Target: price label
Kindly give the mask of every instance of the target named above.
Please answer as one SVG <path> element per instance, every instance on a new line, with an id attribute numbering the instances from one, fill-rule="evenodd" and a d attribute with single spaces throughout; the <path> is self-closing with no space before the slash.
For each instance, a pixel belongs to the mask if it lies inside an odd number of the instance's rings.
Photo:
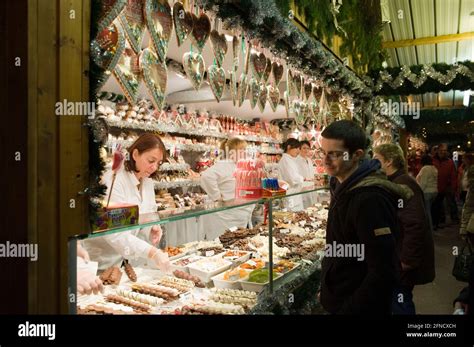
<path id="1" fill-rule="evenodd" d="M 306 221 L 301 221 L 299 222 L 300 226 L 304 226 L 306 223 Z"/>
<path id="2" fill-rule="evenodd" d="M 248 264 L 251 266 L 255 266 L 254 267 L 258 264 L 256 262 L 252 260 L 248 260 L 247 263 Z"/>
<path id="3" fill-rule="evenodd" d="M 206 257 L 210 257 L 214 255 L 215 255 L 215 251 L 211 250 L 212 251 L 206 251 L 205 254 Z"/>
<path id="4" fill-rule="evenodd" d="M 238 230 L 238 228 L 234 226 L 235 227 L 230 227 L 229 230 L 230 232 L 234 232 Z"/>
<path id="5" fill-rule="evenodd" d="M 288 229 L 280 229 L 280 233 L 282 233 L 286 234 L 290 233 L 290 230 Z"/>

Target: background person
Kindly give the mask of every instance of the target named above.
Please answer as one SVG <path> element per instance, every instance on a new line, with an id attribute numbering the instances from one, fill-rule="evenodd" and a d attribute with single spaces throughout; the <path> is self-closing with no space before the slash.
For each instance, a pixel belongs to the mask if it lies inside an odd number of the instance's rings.
<path id="1" fill-rule="evenodd" d="M 435 278 L 434 245 L 428 217 L 424 205 L 424 193 L 413 177 L 406 173 L 406 162 L 401 148 L 395 144 L 382 144 L 374 149 L 374 158 L 379 160 L 385 173 L 390 181 L 402 185 L 408 186 L 414 194 L 411 198 L 399 205 L 397 214 L 400 224 L 400 237 L 397 243 L 397 247 L 400 259 L 401 270 L 400 283 L 395 290 L 393 295 L 392 308 L 394 314 L 416 314 L 412 291 L 414 286 L 432 282 Z"/>
<path id="2" fill-rule="evenodd" d="M 429 217 L 430 228 L 433 232 L 432 210 L 433 204 L 436 198 L 438 191 L 438 172 L 436 168 L 432 163 L 432 159 L 429 155 L 425 155 L 422 159 L 422 167 L 419 173 L 416 177 L 416 179 L 422 190 L 424 194 L 425 204 L 425 210 L 426 208 L 428 219 Z"/>
<path id="3" fill-rule="evenodd" d="M 280 179 L 288 183 L 289 187 L 286 193 L 290 194 L 300 192 L 306 180 L 299 168 L 297 158 L 300 153 L 301 144 L 297 139 L 289 138 L 283 145 L 284 153 L 278 164 L 278 169 L 279 179 Z M 292 211 L 300 211 L 304 209 L 303 200 L 301 194 L 283 199 L 288 209 Z"/>
<path id="4" fill-rule="evenodd" d="M 303 184 L 303 188 L 310 189 L 314 188 L 315 170 L 312 158 L 313 154 L 311 148 L 310 141 L 304 140 L 300 142 L 301 146 L 299 154 L 297 158 L 297 162 L 299 167 L 299 171 L 303 176 L 305 180 Z M 302 195 L 304 208 L 310 207 L 316 203 L 316 192 L 311 192 Z"/>

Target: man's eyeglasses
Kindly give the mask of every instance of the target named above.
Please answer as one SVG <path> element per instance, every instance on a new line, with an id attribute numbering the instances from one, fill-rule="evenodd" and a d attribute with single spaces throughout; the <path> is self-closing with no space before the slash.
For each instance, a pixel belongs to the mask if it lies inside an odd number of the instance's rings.
<path id="1" fill-rule="evenodd" d="M 341 157 L 346 153 L 348 152 L 344 151 L 330 151 L 326 153 L 325 151 L 320 148 L 321 149 L 316 150 L 316 155 L 321 159 L 325 159 L 326 155 L 331 161 L 333 161 Z"/>

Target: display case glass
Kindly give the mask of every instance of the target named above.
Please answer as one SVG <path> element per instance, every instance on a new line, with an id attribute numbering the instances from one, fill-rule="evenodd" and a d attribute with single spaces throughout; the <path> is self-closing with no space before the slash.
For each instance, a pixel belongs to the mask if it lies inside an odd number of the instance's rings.
<path id="1" fill-rule="evenodd" d="M 178 209 L 140 215 L 137 224 L 78 235 L 69 239 L 69 275 L 70 313 L 124 314 L 133 313 L 171 314 L 201 313 L 236 314 L 274 312 L 278 296 L 294 295 L 298 288 L 310 285 L 310 279 L 319 270 L 325 239 L 325 228 L 329 195 L 326 187 L 318 188 L 305 188 L 300 191 L 282 196 L 245 200 L 241 199 L 224 202 L 205 203 L 194 208 Z M 143 255 L 129 254 L 123 244 L 136 237 L 142 245 L 149 241 L 150 229 L 158 224 L 164 232 L 161 241 L 155 247 L 168 253 L 171 267 L 168 273 L 159 270 L 155 263 Z M 85 271 L 100 276 L 105 288 L 103 293 L 87 295 L 78 293 L 77 281 Z M 242 216 L 242 211 L 252 217 L 246 227 L 229 227 L 232 218 Z M 82 248 L 88 252 L 91 261 L 86 262 L 80 257 Z M 221 222 L 222 218 L 227 222 L 225 231 Z M 293 310 L 281 306 L 279 310 Z M 118 254 L 107 255 L 111 250 Z"/>

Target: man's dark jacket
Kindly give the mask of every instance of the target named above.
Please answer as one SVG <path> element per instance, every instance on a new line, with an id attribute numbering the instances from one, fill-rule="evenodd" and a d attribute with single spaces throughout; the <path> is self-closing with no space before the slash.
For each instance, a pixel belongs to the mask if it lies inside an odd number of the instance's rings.
<path id="1" fill-rule="evenodd" d="M 408 200 L 413 194 L 408 187 L 396 184 L 387 180 L 386 176 L 377 172 L 380 168 L 380 162 L 376 160 L 362 162 L 356 171 L 340 185 L 334 177 L 330 181 L 331 191 L 331 200 L 328 217 L 326 240 L 326 247 L 333 244 L 352 245 L 360 244 L 364 246 L 364 260 L 360 261 L 355 257 L 324 257 L 322 264 L 321 285 L 321 303 L 325 310 L 333 314 L 366 314 L 387 315 L 391 314 L 392 293 L 398 280 L 399 268 L 399 262 L 396 250 L 396 238 L 399 232 L 397 217 L 397 203 L 400 198 Z"/>

